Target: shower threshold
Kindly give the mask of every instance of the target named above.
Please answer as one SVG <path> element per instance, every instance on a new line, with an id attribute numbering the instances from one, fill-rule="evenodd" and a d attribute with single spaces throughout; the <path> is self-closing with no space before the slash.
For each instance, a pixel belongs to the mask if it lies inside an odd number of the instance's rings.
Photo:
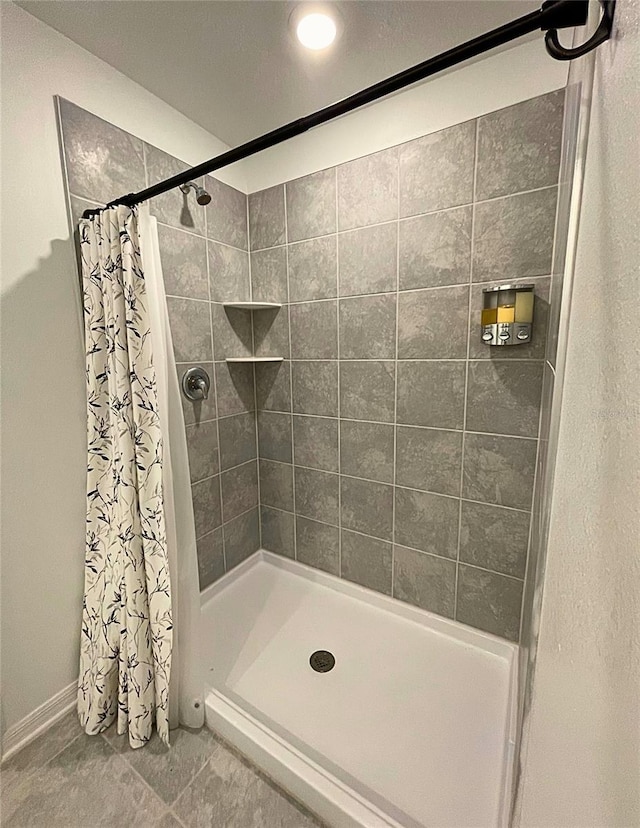
<path id="1" fill-rule="evenodd" d="M 515 730 L 517 646 L 290 560 L 261 550 L 202 593 L 202 638 L 205 663 L 207 724 L 328 824 L 337 828 L 392 826 L 399 828 L 449 827 L 504 828 L 508 825 Z"/>

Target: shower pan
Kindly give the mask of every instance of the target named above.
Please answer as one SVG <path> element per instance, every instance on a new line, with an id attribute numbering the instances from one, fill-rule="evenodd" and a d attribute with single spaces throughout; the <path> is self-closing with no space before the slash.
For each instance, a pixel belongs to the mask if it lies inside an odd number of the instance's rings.
<path id="1" fill-rule="evenodd" d="M 236 746 L 283 787 L 336 828 L 421 828 L 425 826 L 507 826 L 516 720 L 516 645 L 400 602 L 269 552 L 260 551 L 202 593 L 202 646 L 206 680 L 205 706 L 207 724 Z M 309 659 L 316 650 L 328 650 L 336 665 L 325 673 L 314 670 Z"/>

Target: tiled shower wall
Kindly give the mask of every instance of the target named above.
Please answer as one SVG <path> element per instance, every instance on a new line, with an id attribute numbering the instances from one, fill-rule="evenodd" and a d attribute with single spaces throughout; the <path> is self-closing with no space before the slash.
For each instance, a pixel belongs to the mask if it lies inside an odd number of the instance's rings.
<path id="1" fill-rule="evenodd" d="M 204 366 L 213 381 L 209 400 L 196 404 L 183 399 L 189 457 L 201 588 L 207 585 L 259 548 L 259 528 L 254 379 L 252 365 L 228 366 L 224 361 L 225 354 L 239 355 L 246 345 L 246 317 L 232 328 L 219 303 L 228 298 L 250 297 L 246 195 L 208 176 L 204 185 L 213 198 L 207 208 L 197 205 L 193 194 L 185 196 L 177 189 L 150 201 L 152 215 L 157 216 L 161 256 L 178 376 L 194 363 Z M 84 210 L 183 171 L 188 165 L 61 98 L 58 103 L 67 184 L 74 227 Z"/>
<path id="2" fill-rule="evenodd" d="M 178 374 L 191 364 L 203 364 L 214 380 L 210 400 L 201 404 L 184 403 L 202 588 L 259 548 L 266 548 L 449 617 L 518 640 L 536 457 L 562 126 L 563 91 L 517 105 L 406 144 L 251 195 L 247 228 L 247 197 L 208 176 L 204 184 L 214 198 L 206 209 L 176 191 L 154 199 Z M 74 221 L 86 208 L 179 172 L 185 164 L 65 101 L 59 101 L 68 187 Z M 479 342 L 478 328 L 482 286 L 517 280 L 533 281 L 537 298 L 534 342 L 512 349 L 492 349 Z M 222 302 L 251 299 L 284 303 L 279 311 L 224 310 Z M 226 356 L 283 355 L 282 364 L 226 364 Z"/>
<path id="3" fill-rule="evenodd" d="M 255 312 L 256 353 L 284 355 L 283 364 L 256 367 L 262 531 L 262 546 L 403 600 L 513 640 L 518 640 L 536 461 L 561 141 L 564 92 L 558 91 L 384 151 L 249 196 L 249 220 L 253 298 L 284 302 L 280 312 Z M 481 344 L 478 331 L 483 286 L 518 280 L 536 284 L 535 332 L 531 345 L 497 349 Z"/>

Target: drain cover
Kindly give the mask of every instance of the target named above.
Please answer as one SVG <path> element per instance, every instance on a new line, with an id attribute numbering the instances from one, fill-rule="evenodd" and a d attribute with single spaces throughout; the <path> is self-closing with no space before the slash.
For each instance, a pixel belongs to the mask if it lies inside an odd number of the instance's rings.
<path id="1" fill-rule="evenodd" d="M 312 654 L 309 661 L 313 670 L 322 673 L 332 670 L 335 665 L 335 658 L 331 652 L 324 650 L 318 650 Z"/>

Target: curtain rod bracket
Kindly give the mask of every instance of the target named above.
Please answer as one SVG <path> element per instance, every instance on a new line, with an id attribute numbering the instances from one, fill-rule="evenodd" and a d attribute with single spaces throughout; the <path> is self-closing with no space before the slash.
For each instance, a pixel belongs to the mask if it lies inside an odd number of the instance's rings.
<path id="1" fill-rule="evenodd" d="M 571 60 L 583 56 L 611 38 L 615 9 L 615 0 L 600 0 L 603 10 L 603 15 L 595 32 L 584 44 L 573 48 L 566 48 L 560 44 L 557 31 L 558 26 L 548 27 L 545 37 L 546 50 L 554 59 L 564 61 Z"/>

